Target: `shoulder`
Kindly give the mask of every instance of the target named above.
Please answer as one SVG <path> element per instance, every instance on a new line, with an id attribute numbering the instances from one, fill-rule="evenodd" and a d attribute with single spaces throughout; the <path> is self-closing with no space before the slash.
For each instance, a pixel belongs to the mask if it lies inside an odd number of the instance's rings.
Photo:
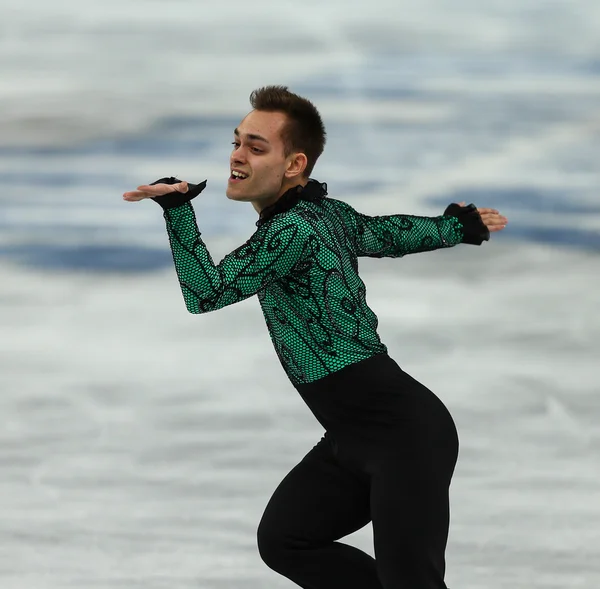
<path id="1" fill-rule="evenodd" d="M 282 241 L 289 244 L 291 242 L 303 242 L 309 239 L 315 232 L 310 216 L 305 210 L 295 207 L 295 208 L 278 214 L 267 221 L 259 227 L 250 239 L 250 241 L 259 242 L 265 242 Z"/>
<path id="2" fill-rule="evenodd" d="M 326 207 L 337 212 L 343 212 L 351 214 L 356 214 L 357 212 L 352 205 L 345 201 L 328 197 L 324 199 L 324 201 Z"/>

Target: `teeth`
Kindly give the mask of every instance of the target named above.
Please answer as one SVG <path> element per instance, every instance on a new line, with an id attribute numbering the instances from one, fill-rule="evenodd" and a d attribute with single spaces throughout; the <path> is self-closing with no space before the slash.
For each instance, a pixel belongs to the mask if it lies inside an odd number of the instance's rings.
<path id="1" fill-rule="evenodd" d="M 247 177 L 245 174 L 235 171 L 233 171 L 232 174 L 232 176 L 238 178 L 243 179 Z"/>

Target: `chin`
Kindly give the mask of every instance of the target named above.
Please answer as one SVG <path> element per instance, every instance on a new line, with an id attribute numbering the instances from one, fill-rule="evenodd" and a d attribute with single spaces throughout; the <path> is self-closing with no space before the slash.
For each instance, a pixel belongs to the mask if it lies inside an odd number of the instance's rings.
<path id="1" fill-rule="evenodd" d="M 233 200 L 244 200 L 243 196 L 241 195 L 232 194 L 232 193 L 229 189 L 226 191 L 226 195 L 228 199 Z"/>
<path id="2" fill-rule="evenodd" d="M 249 191 L 249 187 L 242 187 L 238 184 L 239 185 L 232 185 L 228 183 L 226 190 L 226 195 L 228 199 L 243 202 L 248 202 L 253 200 L 257 197 Z"/>

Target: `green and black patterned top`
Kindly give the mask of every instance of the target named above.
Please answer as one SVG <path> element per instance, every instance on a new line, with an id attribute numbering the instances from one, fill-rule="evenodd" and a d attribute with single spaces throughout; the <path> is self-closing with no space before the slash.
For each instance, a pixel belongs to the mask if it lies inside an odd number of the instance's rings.
<path id="1" fill-rule="evenodd" d="M 305 188 L 299 186 L 282 196 L 275 204 L 262 212 L 255 233 L 242 245 L 215 264 L 201 236 L 190 200 L 202 191 L 206 183 L 191 185 L 188 193 L 172 193 L 153 199 L 162 206 L 176 271 L 187 309 L 195 314 L 213 311 L 257 295 L 273 345 L 285 371 L 294 385 L 313 382 L 348 365 L 387 351 L 377 332 L 378 318 L 366 303 L 366 288 L 358 273 L 358 257 L 399 257 L 409 254 L 454 246 L 462 242 L 479 243 L 490 236 L 473 206 L 461 207 L 454 205 L 454 214 L 432 217 L 404 215 L 370 216 L 359 213 L 347 203 L 327 197 L 326 185 L 311 180 Z M 180 182 L 175 178 L 156 181 L 171 183 Z"/>

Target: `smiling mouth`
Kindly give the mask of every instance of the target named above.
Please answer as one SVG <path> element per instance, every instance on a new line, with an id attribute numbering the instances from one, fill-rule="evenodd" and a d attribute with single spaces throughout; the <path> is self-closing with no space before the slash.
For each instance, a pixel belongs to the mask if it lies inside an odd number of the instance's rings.
<path id="1" fill-rule="evenodd" d="M 248 175 L 241 172 L 236 171 L 232 171 L 230 178 L 231 181 L 240 181 L 245 180 L 248 176 Z"/>

